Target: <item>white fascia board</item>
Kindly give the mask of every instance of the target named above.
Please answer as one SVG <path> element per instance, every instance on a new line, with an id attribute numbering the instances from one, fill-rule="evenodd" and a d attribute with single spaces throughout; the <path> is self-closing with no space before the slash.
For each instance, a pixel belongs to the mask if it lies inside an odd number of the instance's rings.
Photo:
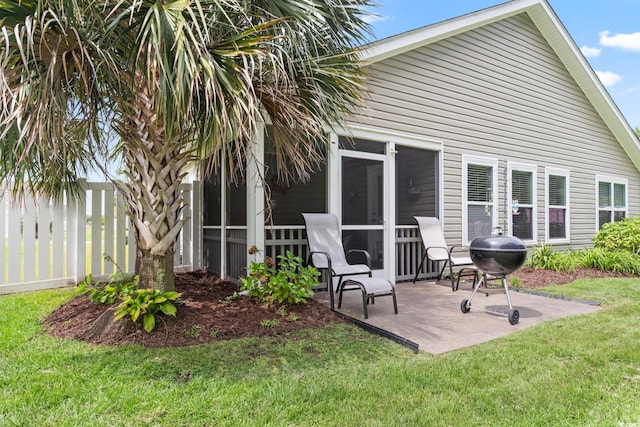
<path id="1" fill-rule="evenodd" d="M 362 50 L 361 56 L 365 63 L 371 64 L 453 36 L 524 12 L 527 8 L 545 1 L 546 0 L 513 0 L 502 4 L 438 23 L 430 25 L 377 41 Z"/>
<path id="2" fill-rule="evenodd" d="M 541 32 L 594 107 L 621 145 L 638 170 L 640 170 L 640 144 L 633 130 L 626 119 L 617 106 L 572 38 L 551 7 L 545 0 L 526 10 L 534 23 Z"/>

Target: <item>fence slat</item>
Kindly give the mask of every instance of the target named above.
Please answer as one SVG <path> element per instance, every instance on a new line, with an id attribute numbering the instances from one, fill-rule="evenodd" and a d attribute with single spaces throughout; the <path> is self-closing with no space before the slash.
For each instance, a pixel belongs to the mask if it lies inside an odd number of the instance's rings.
<path id="1" fill-rule="evenodd" d="M 114 270 L 115 255 L 114 250 L 114 213 L 115 209 L 114 204 L 114 188 L 109 189 L 104 191 L 104 246 L 103 253 L 108 255 L 111 259 L 111 261 L 104 261 L 104 274 L 111 274 Z"/>
<path id="2" fill-rule="evenodd" d="M 124 208 L 124 199 L 120 193 L 116 193 L 116 263 L 118 267 L 124 271 L 128 271 L 128 267 L 126 264 L 127 259 L 126 256 L 126 237 L 127 239 L 126 230 L 127 219 Z"/>
<path id="3" fill-rule="evenodd" d="M 37 241 L 38 243 L 38 280 L 46 280 L 51 278 L 50 271 L 51 261 L 50 253 L 51 231 L 50 225 L 51 223 L 51 216 L 49 208 L 49 199 L 39 198 L 38 203 Z"/>
<path id="4" fill-rule="evenodd" d="M 31 282 L 35 280 L 36 264 L 36 249 L 35 245 L 36 235 L 36 205 L 32 195 L 26 195 L 22 219 L 23 233 L 23 280 L 26 282 Z"/>
<path id="5" fill-rule="evenodd" d="M 52 253 L 51 278 L 58 278 L 65 277 L 64 268 L 65 250 L 67 258 L 69 255 L 69 249 L 65 243 L 64 229 L 65 227 L 65 204 L 54 203 L 51 208 L 52 238 Z M 67 237 L 69 238 L 70 231 L 67 231 Z M 67 222 L 67 228 L 69 225 Z"/>
<path id="6" fill-rule="evenodd" d="M 0 284 L 4 284 L 7 283 L 6 278 L 6 271 L 5 267 L 6 263 L 6 255 L 5 246 L 7 243 L 6 234 L 7 236 L 6 219 L 6 202 L 5 204 L 6 193 L 0 193 L 0 213 Z"/>
<path id="7" fill-rule="evenodd" d="M 21 269 L 22 265 L 21 256 L 21 240 L 22 234 L 20 221 L 21 209 L 14 203 L 10 203 L 8 211 L 8 230 L 10 231 L 8 237 L 8 283 L 18 283 L 21 279 Z"/>
<path id="8" fill-rule="evenodd" d="M 90 262 L 92 275 L 97 276 L 102 274 L 102 189 L 94 189 L 90 187 L 92 203 L 91 217 L 91 260 Z"/>

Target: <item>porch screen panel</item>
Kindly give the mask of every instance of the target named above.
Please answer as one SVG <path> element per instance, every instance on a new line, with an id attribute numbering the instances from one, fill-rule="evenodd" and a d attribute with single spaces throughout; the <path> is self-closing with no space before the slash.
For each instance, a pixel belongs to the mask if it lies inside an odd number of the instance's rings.
<path id="1" fill-rule="evenodd" d="M 549 210 L 548 214 L 549 222 L 549 239 L 563 239 L 567 238 L 566 220 L 567 206 L 567 200 L 566 196 L 567 192 L 567 179 L 565 176 L 557 175 L 549 175 L 548 186 L 548 196 Z"/>
<path id="2" fill-rule="evenodd" d="M 527 171 L 513 170 L 511 179 L 512 189 L 512 223 L 513 235 L 524 240 L 533 240 L 533 208 L 534 204 L 533 195 L 533 172 Z"/>
<path id="3" fill-rule="evenodd" d="M 468 164 L 467 169 L 467 220 L 468 240 L 470 241 L 477 237 L 491 234 L 493 221 L 493 167 L 484 165 Z"/>
<path id="4" fill-rule="evenodd" d="M 267 226 L 274 225 L 287 226 L 304 224 L 301 213 L 327 213 L 327 172 L 326 161 L 319 165 L 309 175 L 308 179 L 291 178 L 286 180 L 278 165 L 275 148 L 267 133 L 265 148 L 265 178 L 270 190 L 270 200 L 269 194 L 265 194 L 265 206 L 271 206 L 270 216 L 265 214 Z M 266 127 L 270 130 L 271 126 Z"/>

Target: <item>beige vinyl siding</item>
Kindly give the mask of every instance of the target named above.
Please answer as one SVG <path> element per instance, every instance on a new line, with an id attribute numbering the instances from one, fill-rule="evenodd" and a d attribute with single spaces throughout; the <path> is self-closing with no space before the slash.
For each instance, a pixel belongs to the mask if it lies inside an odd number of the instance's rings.
<path id="1" fill-rule="evenodd" d="M 462 154 L 499 158 L 499 174 L 498 203 L 501 210 L 497 226 L 502 224 L 503 171 L 509 161 L 537 164 L 538 241 L 543 241 L 546 228 L 544 221 L 545 166 L 570 170 L 570 206 L 572 247 L 590 245 L 597 219 L 595 209 L 595 175 L 607 173 L 629 178 L 629 216 L 637 216 L 640 210 L 639 173 L 560 60 L 526 14 L 521 14 L 432 44 L 370 65 L 370 100 L 368 113 L 356 118 L 357 122 L 392 131 L 406 132 L 443 140 L 444 200 L 444 219 L 447 239 L 459 244 L 461 240 L 462 202 Z"/>

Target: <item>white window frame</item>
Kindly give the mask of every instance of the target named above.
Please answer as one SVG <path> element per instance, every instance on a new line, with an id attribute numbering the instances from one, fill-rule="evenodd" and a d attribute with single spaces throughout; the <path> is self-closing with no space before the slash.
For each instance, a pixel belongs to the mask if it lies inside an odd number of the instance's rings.
<path id="1" fill-rule="evenodd" d="M 545 243 L 569 243 L 571 239 L 570 216 L 570 171 L 566 169 L 560 169 L 547 167 L 545 170 Z M 559 176 L 564 176 L 566 179 L 566 206 L 549 206 L 549 175 Z M 549 222 L 550 216 L 548 211 L 552 208 L 564 208 L 566 211 L 565 215 L 566 227 L 565 226 L 566 236 L 563 238 L 549 238 Z"/>
<path id="2" fill-rule="evenodd" d="M 537 195 L 537 166 L 532 164 L 528 164 L 513 162 L 508 162 L 507 169 L 508 167 L 508 192 L 511 201 L 513 196 L 512 179 L 512 171 L 519 171 L 530 172 L 532 175 L 532 204 L 524 204 L 520 203 L 520 206 L 532 208 L 532 239 L 524 240 L 527 243 L 537 243 L 537 237 L 538 208 Z M 511 208 L 509 209 L 508 234 L 513 236 L 513 216 Z"/>
<path id="3" fill-rule="evenodd" d="M 612 214 L 615 212 L 625 212 L 625 218 L 627 218 L 629 214 L 628 207 L 628 179 L 624 178 L 616 177 L 605 175 L 596 175 L 595 180 L 595 232 L 599 232 L 599 214 L 601 210 L 609 210 Z M 612 205 L 608 209 L 604 209 L 599 206 L 599 197 L 600 183 L 603 182 L 611 184 Z M 615 198 L 614 191 L 614 184 L 624 185 L 625 189 L 625 205 L 624 209 L 619 208 L 615 208 L 614 203 Z"/>
<path id="4" fill-rule="evenodd" d="M 462 155 L 462 229 L 462 238 L 464 247 L 470 244 L 468 236 L 468 169 L 469 164 L 492 167 L 492 187 L 493 191 L 492 210 L 492 229 L 497 226 L 498 216 L 498 159 L 466 155 Z M 483 202 L 476 202 L 471 204 L 486 204 Z"/>

